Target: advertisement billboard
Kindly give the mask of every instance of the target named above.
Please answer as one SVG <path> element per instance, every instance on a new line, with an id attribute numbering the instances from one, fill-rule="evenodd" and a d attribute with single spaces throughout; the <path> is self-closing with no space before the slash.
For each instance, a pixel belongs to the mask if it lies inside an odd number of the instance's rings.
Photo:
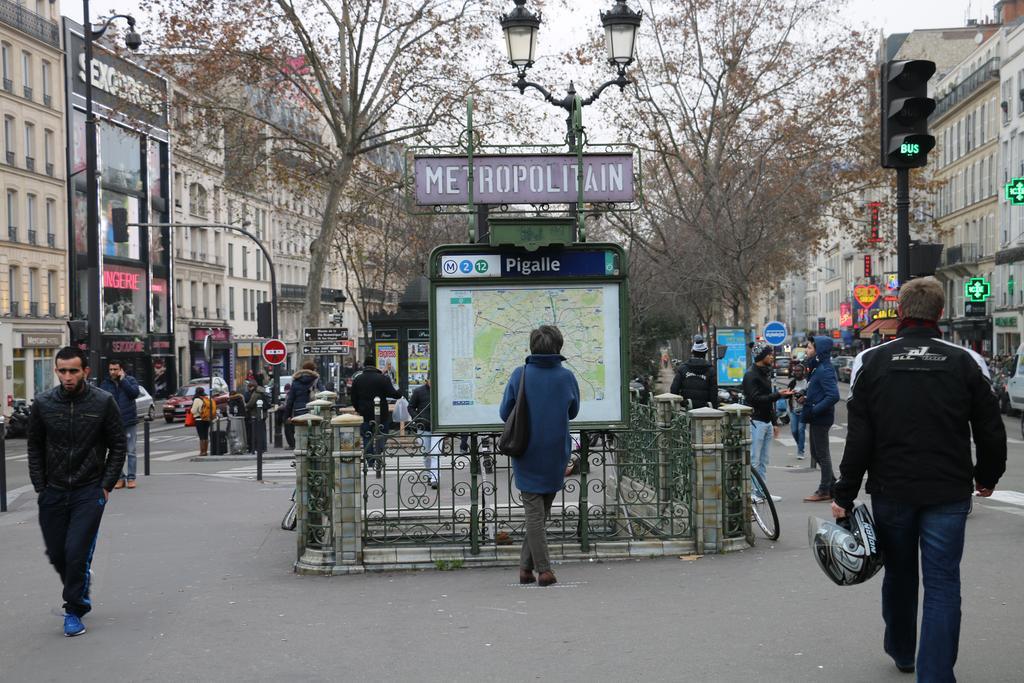
<path id="1" fill-rule="evenodd" d="M 729 385 L 736 386 L 741 385 L 746 368 L 746 347 L 747 339 L 744 330 L 740 328 L 719 328 L 716 332 L 716 344 L 719 349 L 719 356 L 717 360 L 717 377 L 719 386 Z"/>

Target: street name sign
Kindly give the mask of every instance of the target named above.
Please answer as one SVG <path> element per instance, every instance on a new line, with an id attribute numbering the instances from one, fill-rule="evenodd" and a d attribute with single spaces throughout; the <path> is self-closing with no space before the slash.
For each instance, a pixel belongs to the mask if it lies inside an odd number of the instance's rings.
<path id="1" fill-rule="evenodd" d="M 350 338 L 348 328 L 340 327 L 322 327 L 320 328 L 303 328 L 303 341 L 308 342 L 332 342 Z"/>
<path id="2" fill-rule="evenodd" d="M 600 277 L 616 275 L 619 268 L 617 254 L 614 250 L 593 249 L 587 250 L 569 250 L 561 249 L 527 252 L 513 248 L 497 253 L 475 253 L 441 255 L 439 276 L 444 279 L 453 278 L 499 278 L 574 277 Z"/>
<path id="3" fill-rule="evenodd" d="M 351 346 L 344 344 L 344 339 L 337 342 L 304 343 L 302 346 L 303 355 L 347 355 L 350 351 Z"/>
<path id="4" fill-rule="evenodd" d="M 578 200 L 579 182 L 577 156 L 565 154 L 536 154 L 532 155 L 481 155 L 473 157 L 473 201 L 477 204 L 575 204 Z M 459 205 L 468 203 L 468 156 L 416 156 L 414 162 L 416 203 L 420 205 Z M 584 154 L 583 171 L 584 202 L 628 203 L 634 200 L 634 174 L 632 153 Z"/>
<path id="5" fill-rule="evenodd" d="M 269 339 L 263 344 L 262 351 L 262 357 L 265 362 L 270 365 L 278 365 L 284 362 L 287 357 L 287 348 L 283 341 L 276 339 Z"/>
<path id="6" fill-rule="evenodd" d="M 781 345 L 786 339 L 788 335 L 786 327 L 784 323 L 777 321 L 773 321 L 766 324 L 763 331 L 763 336 L 766 342 L 774 346 Z"/>

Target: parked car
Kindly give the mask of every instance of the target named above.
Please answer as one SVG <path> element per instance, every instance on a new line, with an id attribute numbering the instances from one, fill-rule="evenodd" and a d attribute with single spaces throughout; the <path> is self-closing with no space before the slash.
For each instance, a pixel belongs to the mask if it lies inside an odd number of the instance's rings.
<path id="1" fill-rule="evenodd" d="M 787 357 L 778 357 L 775 364 L 776 376 L 783 376 L 789 377 L 790 373 L 790 359 Z"/>
<path id="2" fill-rule="evenodd" d="M 137 413 L 140 419 L 147 418 L 151 420 L 155 418 L 156 410 L 153 398 L 140 383 L 139 388 L 140 393 L 136 400 Z"/>
<path id="3" fill-rule="evenodd" d="M 836 370 L 838 381 L 849 383 L 850 382 L 854 358 L 849 356 L 838 356 L 832 359 L 833 366 Z"/>
<path id="4" fill-rule="evenodd" d="M 180 387 L 175 395 L 165 401 L 163 408 L 164 419 L 167 423 L 171 423 L 178 419 L 184 420 L 185 412 L 190 409 L 195 397 L 195 390 L 201 386 L 209 390 L 209 379 L 204 380 L 194 380 Z M 222 378 L 216 377 L 214 379 L 212 396 L 219 412 L 226 414 L 228 399 L 227 385 Z"/>

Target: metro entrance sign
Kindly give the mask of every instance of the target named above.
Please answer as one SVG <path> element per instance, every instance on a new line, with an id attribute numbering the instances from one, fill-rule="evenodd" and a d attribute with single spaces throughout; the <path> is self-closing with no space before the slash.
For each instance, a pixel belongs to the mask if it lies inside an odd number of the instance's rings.
<path id="1" fill-rule="evenodd" d="M 287 348 L 283 341 L 276 339 L 269 339 L 263 344 L 262 351 L 262 357 L 265 362 L 270 365 L 278 365 L 284 362 L 287 357 Z"/>

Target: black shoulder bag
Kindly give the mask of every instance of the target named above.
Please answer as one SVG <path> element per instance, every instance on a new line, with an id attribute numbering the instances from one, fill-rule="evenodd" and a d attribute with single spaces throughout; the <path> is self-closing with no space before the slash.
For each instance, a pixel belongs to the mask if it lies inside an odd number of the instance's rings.
<path id="1" fill-rule="evenodd" d="M 499 451 L 511 457 L 520 457 L 525 453 L 529 440 L 529 414 L 525 392 L 525 384 L 526 364 L 523 370 L 515 404 L 512 409 L 505 423 L 503 431 L 498 443 Z"/>

